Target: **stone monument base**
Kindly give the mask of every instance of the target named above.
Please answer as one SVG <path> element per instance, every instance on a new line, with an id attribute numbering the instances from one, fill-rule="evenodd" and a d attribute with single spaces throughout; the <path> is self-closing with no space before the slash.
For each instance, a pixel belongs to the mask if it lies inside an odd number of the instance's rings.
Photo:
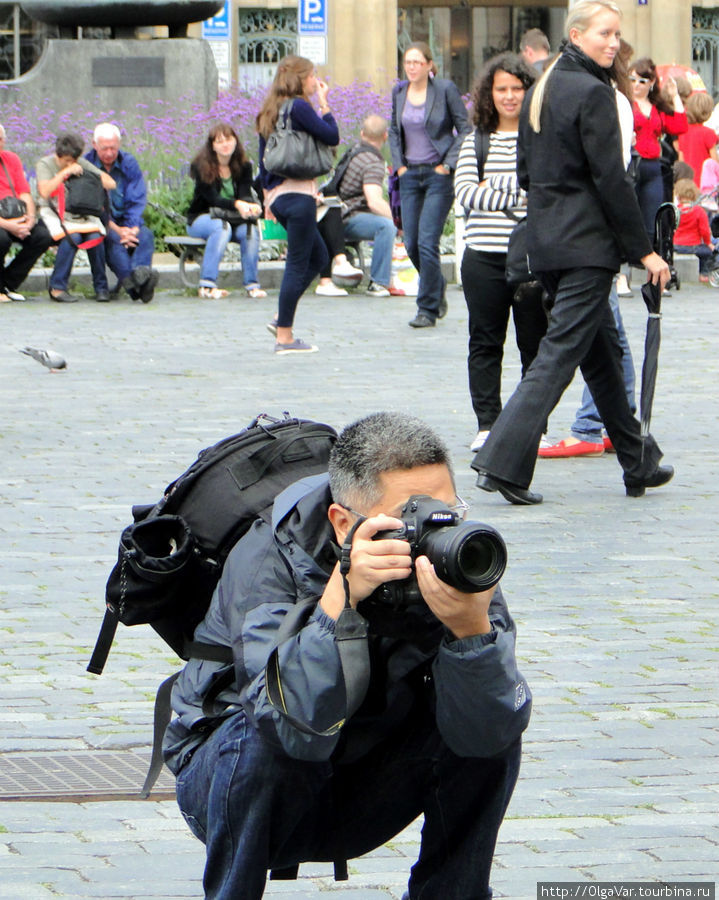
<path id="1" fill-rule="evenodd" d="M 191 103 L 207 110 L 217 98 L 218 84 L 217 71 L 209 44 L 199 39 L 155 39 L 73 40 L 51 39 L 37 64 L 20 78 L 3 84 L 0 93 L 0 122 L 5 118 L 4 113 L 10 106 L 31 117 L 34 111 L 51 109 L 58 117 L 71 109 L 96 108 L 99 114 L 113 109 L 119 118 L 122 111 L 122 127 L 128 130 L 152 110 L 153 101 L 163 101 L 170 109 Z"/>

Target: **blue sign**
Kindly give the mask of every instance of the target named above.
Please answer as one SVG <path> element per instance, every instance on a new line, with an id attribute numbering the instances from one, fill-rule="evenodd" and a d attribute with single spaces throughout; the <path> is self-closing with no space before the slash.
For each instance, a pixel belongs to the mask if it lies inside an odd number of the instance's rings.
<path id="1" fill-rule="evenodd" d="M 202 37 L 206 40 L 229 40 L 231 36 L 230 33 L 230 0 L 225 0 L 223 9 L 214 16 L 205 20 L 202 24 Z"/>
<path id="2" fill-rule="evenodd" d="M 298 31 L 300 35 L 319 34 L 325 35 L 327 31 L 327 15 L 326 0 L 299 0 L 298 5 Z"/>

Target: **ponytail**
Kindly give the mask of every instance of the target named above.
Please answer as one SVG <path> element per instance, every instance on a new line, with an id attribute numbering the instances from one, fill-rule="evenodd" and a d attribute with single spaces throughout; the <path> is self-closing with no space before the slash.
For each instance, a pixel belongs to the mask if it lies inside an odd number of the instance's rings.
<path id="1" fill-rule="evenodd" d="M 549 66 L 544 71 L 538 82 L 536 84 L 533 91 L 529 109 L 529 124 L 535 133 L 540 133 L 541 129 L 541 115 L 546 89 L 548 79 L 561 56 L 559 53 Z"/>

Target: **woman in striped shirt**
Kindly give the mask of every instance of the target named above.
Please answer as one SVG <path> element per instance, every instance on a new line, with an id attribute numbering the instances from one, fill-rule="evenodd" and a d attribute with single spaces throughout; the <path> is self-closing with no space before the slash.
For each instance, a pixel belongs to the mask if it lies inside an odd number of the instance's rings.
<path id="1" fill-rule="evenodd" d="M 470 394 L 479 430 L 470 447 L 474 452 L 481 447 L 501 409 L 502 360 L 510 309 L 513 316 L 523 375 L 533 360 L 547 324 L 541 301 L 541 287 L 522 285 L 518 290 L 505 282 L 505 264 L 509 237 L 518 219 L 525 216 L 526 197 L 517 184 L 516 155 L 519 115 L 524 95 L 536 76 L 516 54 L 504 53 L 491 59 L 477 79 L 473 92 L 473 118 L 475 129 L 462 142 L 455 177 L 455 196 L 466 212 L 464 240 L 466 245 L 461 268 L 462 284 L 469 315 L 469 342 L 468 365 Z M 483 170 L 477 155 L 477 147 L 484 147 Z"/>

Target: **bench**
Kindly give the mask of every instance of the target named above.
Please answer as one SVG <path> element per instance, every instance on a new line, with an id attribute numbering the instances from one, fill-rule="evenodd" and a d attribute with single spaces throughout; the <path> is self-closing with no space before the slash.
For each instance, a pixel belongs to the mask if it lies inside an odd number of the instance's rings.
<path id="1" fill-rule="evenodd" d="M 182 284 L 186 287 L 195 289 L 199 286 L 200 274 L 200 265 L 206 243 L 204 239 L 185 235 L 168 235 L 163 238 L 165 243 L 179 258 L 179 271 Z"/>
<path id="2" fill-rule="evenodd" d="M 200 267 L 206 243 L 204 239 L 186 235 L 168 235 L 163 237 L 164 242 L 179 258 L 179 273 L 183 286 L 193 289 L 198 288 L 200 277 Z M 346 254 L 351 264 L 364 270 L 365 264 L 361 241 L 346 243 Z"/>

